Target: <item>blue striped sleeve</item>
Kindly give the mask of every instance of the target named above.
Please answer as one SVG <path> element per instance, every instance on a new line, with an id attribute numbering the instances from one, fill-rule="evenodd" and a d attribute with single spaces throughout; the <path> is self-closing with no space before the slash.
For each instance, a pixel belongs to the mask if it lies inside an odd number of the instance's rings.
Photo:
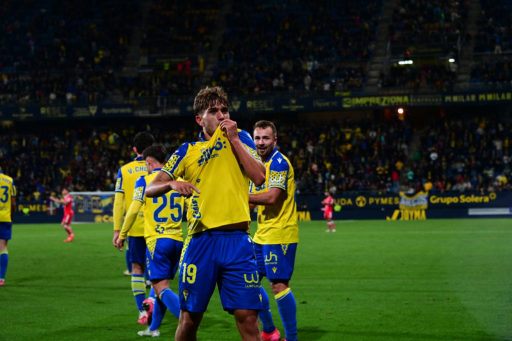
<path id="1" fill-rule="evenodd" d="M 289 170 L 290 172 L 290 167 L 286 159 L 285 160 L 279 152 L 278 154 L 274 156 L 269 167 L 269 171 L 268 188 L 279 188 L 285 190 L 287 189 L 288 176 Z"/>
<path id="2" fill-rule="evenodd" d="M 146 186 L 146 181 L 144 176 L 142 176 L 136 181 L 135 186 L 135 187 L 133 199 L 134 201 L 136 200 L 142 202 L 144 202 L 144 198 Z"/>
<path id="3" fill-rule="evenodd" d="M 121 168 L 119 168 L 117 178 L 116 184 L 115 191 L 116 192 L 124 193 L 123 182 L 122 173 Z"/>
<path id="4" fill-rule="evenodd" d="M 251 155 L 251 156 L 257 160 L 261 161 L 261 159 L 257 153 L 255 144 L 251 137 L 249 133 L 243 130 L 239 130 L 238 132 L 240 140 Z"/>
<path id="5" fill-rule="evenodd" d="M 189 147 L 189 143 L 185 143 L 180 146 L 170 158 L 161 171 L 169 175 L 173 181 L 182 176 L 184 172 L 184 168 L 182 162 L 186 155 Z"/>

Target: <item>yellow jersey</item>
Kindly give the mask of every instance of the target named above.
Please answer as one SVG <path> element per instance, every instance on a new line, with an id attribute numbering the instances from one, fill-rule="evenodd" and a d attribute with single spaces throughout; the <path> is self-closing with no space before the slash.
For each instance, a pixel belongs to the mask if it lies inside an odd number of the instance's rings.
<path id="1" fill-rule="evenodd" d="M 0 170 L 0 222 L 12 222 L 11 217 L 11 206 L 12 198 L 16 196 L 16 189 L 12 178 L 4 174 Z"/>
<path id="2" fill-rule="evenodd" d="M 145 230 L 144 235 L 147 244 L 152 241 L 161 238 L 170 238 L 179 241 L 183 241 L 183 233 L 181 228 L 182 216 L 184 205 L 184 198 L 179 195 L 176 191 L 171 191 L 160 197 L 156 198 L 147 198 L 145 195 L 146 186 L 155 178 L 161 169 L 157 168 L 149 175 L 143 176 L 136 181 L 133 200 L 142 201 L 145 220 Z"/>
<path id="3" fill-rule="evenodd" d="M 185 181 L 194 185 L 201 191 L 200 195 L 196 193 L 190 198 L 190 205 L 187 212 L 188 227 L 191 234 L 231 224 L 250 221 L 248 202 L 249 185 L 250 181 L 242 166 L 237 160 L 229 140 L 219 126 L 209 141 L 205 141 L 203 137 L 199 142 L 184 143 L 171 157 L 162 170 L 174 180 L 180 177 Z M 260 160 L 256 152 L 254 143 L 247 132 L 238 129 L 239 137 L 244 146 L 254 158 Z"/>
<path id="4" fill-rule="evenodd" d="M 298 243 L 299 239 L 299 233 L 297 221 L 297 212 L 295 198 L 295 193 L 294 170 L 289 160 L 276 149 L 275 149 L 271 157 L 265 162 L 266 174 L 266 182 L 260 186 L 255 186 L 251 181 L 250 193 L 255 194 L 267 192 L 269 188 L 281 188 L 286 193 L 280 195 L 278 202 L 274 205 L 258 205 L 257 231 L 253 239 L 256 243 L 265 245 L 272 244 L 283 244 Z"/>
<path id="5" fill-rule="evenodd" d="M 135 186 L 136 181 L 142 176 L 147 174 L 146 166 L 142 157 L 138 157 L 133 161 L 123 166 L 119 169 L 115 192 L 124 193 L 125 207 L 125 211 L 128 210 L 133 199 Z M 133 226 L 129 231 L 128 236 L 139 237 L 144 236 L 144 211 L 141 209 L 138 214 Z"/>

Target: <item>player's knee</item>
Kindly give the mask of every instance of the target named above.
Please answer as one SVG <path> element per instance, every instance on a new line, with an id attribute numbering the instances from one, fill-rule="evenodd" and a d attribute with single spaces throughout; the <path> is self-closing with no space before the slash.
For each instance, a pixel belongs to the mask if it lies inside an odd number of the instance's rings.
<path id="1" fill-rule="evenodd" d="M 281 279 L 275 279 L 277 280 L 272 280 L 272 282 L 270 282 L 271 288 L 273 292 L 274 295 L 276 295 L 289 288 L 289 280 Z"/>
<path id="2" fill-rule="evenodd" d="M 195 332 L 198 330 L 201 319 L 199 318 L 193 318 L 189 312 L 181 310 L 180 314 L 179 323 L 179 327 L 183 332 L 187 333 L 191 332 Z"/>
<path id="3" fill-rule="evenodd" d="M 132 273 L 140 275 L 140 274 L 144 274 L 144 266 L 138 263 L 132 263 Z"/>
<path id="4" fill-rule="evenodd" d="M 254 332 L 258 332 L 259 328 L 258 315 L 257 311 L 251 310 L 235 310 L 235 318 L 240 329 L 250 334 Z"/>

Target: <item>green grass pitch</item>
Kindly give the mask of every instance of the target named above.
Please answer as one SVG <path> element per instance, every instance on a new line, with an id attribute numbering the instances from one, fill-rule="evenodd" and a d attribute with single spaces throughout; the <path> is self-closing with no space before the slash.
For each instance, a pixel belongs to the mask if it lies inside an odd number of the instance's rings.
<path id="1" fill-rule="evenodd" d="M 320 340 L 394 341 L 401 340 L 459 340 L 463 341 L 512 340 L 512 227 L 508 219 L 486 220 L 377 221 L 338 221 L 336 233 L 325 233 L 325 222 L 300 222 L 300 239 L 295 270 L 291 286 L 297 301 L 299 338 L 303 341 Z M 124 255 L 113 247 L 111 224 L 83 224 L 74 226 L 76 237 L 72 243 L 63 243 L 66 234 L 59 225 L 15 225 L 9 247 L 9 265 L 5 287 L 0 288 L 0 340 L 133 340 L 142 339 L 136 333 L 142 327 L 136 324 L 137 314 L 130 286 L 130 279 L 122 274 L 125 269 Z M 219 298 L 215 292 L 198 333 L 199 340 L 240 340 L 233 317 L 222 311 Z M 161 330 L 162 338 L 173 341 L 177 320 L 168 312 Z M 275 300 L 269 294 L 276 324 L 283 331 Z M 177 278 L 170 287 L 177 292 Z M 265 278 L 264 284 L 268 291 L 268 282 Z"/>

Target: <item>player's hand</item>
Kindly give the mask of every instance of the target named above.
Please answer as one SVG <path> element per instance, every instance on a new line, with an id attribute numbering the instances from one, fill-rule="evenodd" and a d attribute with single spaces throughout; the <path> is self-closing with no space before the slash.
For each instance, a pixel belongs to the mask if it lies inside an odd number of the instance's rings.
<path id="1" fill-rule="evenodd" d="M 118 240 L 120 233 L 120 231 L 114 230 L 113 243 L 113 245 L 117 247 L 116 242 Z"/>
<path id="2" fill-rule="evenodd" d="M 220 124 L 222 131 L 226 132 L 228 139 L 232 142 L 237 139 L 239 139 L 237 124 L 236 122 L 229 119 L 225 119 L 220 122 Z"/>
<path id="3" fill-rule="evenodd" d="M 123 245 L 124 247 L 125 239 L 123 239 L 117 238 L 116 242 L 115 243 L 116 247 L 120 250 L 118 251 L 122 251 Z"/>
<path id="4" fill-rule="evenodd" d="M 172 188 L 171 189 L 177 192 L 182 196 L 188 198 L 194 195 L 194 191 L 198 194 L 200 194 L 200 190 L 195 186 L 190 183 L 186 182 L 178 181 L 172 181 L 168 183 L 170 184 L 168 185 Z"/>
<path id="5" fill-rule="evenodd" d="M 54 201 L 57 200 L 52 196 L 51 195 L 49 199 L 51 200 Z"/>

